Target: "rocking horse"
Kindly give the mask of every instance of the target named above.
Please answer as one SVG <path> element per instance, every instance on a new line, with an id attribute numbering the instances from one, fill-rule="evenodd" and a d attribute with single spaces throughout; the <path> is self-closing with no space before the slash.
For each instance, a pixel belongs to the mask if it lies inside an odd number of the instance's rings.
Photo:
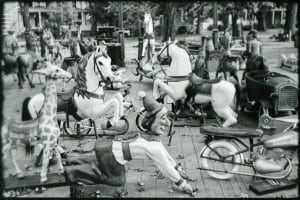
<path id="1" fill-rule="evenodd" d="M 101 44 L 96 47 L 96 53 L 103 56 L 108 59 L 103 60 L 104 64 L 99 67 L 99 72 L 101 76 L 103 82 L 104 82 L 106 89 L 113 90 L 117 90 L 123 88 L 127 89 L 128 90 L 131 86 L 123 75 L 125 71 L 124 69 L 120 70 L 119 71 L 115 65 L 111 65 L 111 59 L 107 52 L 107 46 L 104 41 Z"/>
<path id="2" fill-rule="evenodd" d="M 103 118 L 107 112 L 113 111 L 113 115 L 112 119 L 108 119 L 102 129 L 108 129 L 111 127 L 118 127 L 120 121 L 125 121 L 125 128 L 121 126 L 122 130 L 117 134 L 123 134 L 127 131 L 129 126 L 128 121 L 124 116 L 123 96 L 118 92 L 108 99 L 104 100 L 105 95 L 102 84 L 98 83 L 102 80 L 100 69 L 103 65 L 108 64 L 108 58 L 102 55 L 103 54 L 98 55 L 97 52 L 91 52 L 83 56 L 83 57 L 79 62 L 77 75 L 76 79 L 77 85 L 69 91 L 65 92 L 62 102 L 64 104 L 58 106 L 58 112 L 66 113 L 66 117 L 60 116 L 60 120 L 65 121 L 68 125 L 69 120 L 68 116 L 71 115 L 74 119 L 78 121 L 78 125 L 81 125 L 81 120 L 90 119 L 92 120 L 96 137 L 97 137 L 96 128 L 94 121 L 96 119 Z M 28 99 L 24 99 L 23 106 L 22 120 L 27 120 L 36 117 L 44 101 L 44 95 L 40 93 Z"/>
<path id="3" fill-rule="evenodd" d="M 141 60 L 133 59 L 137 64 L 136 73 L 132 72 L 135 76 L 141 75 L 139 80 L 142 81 L 143 77 L 152 78 L 153 78 L 154 74 L 156 73 L 152 71 L 155 69 L 154 64 L 155 43 L 154 31 L 153 26 L 152 18 L 150 13 L 146 11 L 144 14 L 144 19 L 143 24 L 145 33 L 144 34 L 143 44 L 141 56 L 142 58 Z"/>
<path id="4" fill-rule="evenodd" d="M 43 152 L 43 158 L 40 182 L 47 182 L 47 172 L 50 158 L 55 154 L 58 160 L 59 169 L 58 173 L 63 173 L 63 167 L 61 159 L 60 152 L 58 144 L 58 139 L 60 135 L 60 130 L 57 121 L 57 94 L 55 81 L 59 79 L 65 79 L 71 78 L 71 74 L 50 63 L 46 63 L 46 68 L 34 71 L 33 73 L 43 74 L 47 76 L 46 77 L 45 99 L 40 110 L 38 117 L 32 120 L 21 122 L 17 122 L 12 119 L 8 119 L 6 124 L 7 132 L 2 136 L 6 139 L 2 141 L 5 142 L 7 147 L 7 152 L 10 157 L 17 172 L 18 179 L 24 177 L 23 173 L 15 160 L 16 148 L 19 144 L 19 140 L 24 140 L 31 145 L 39 143 L 36 138 L 40 138 L 40 143 L 42 144 Z"/>
<path id="5" fill-rule="evenodd" d="M 191 84 L 191 77 L 192 71 L 189 56 L 185 50 L 179 47 L 174 43 L 165 43 L 164 47 L 161 50 L 158 54 L 158 60 L 166 59 L 167 57 L 171 57 L 172 61 L 169 70 L 165 72 L 165 78 L 169 84 L 158 78 L 154 80 L 153 91 L 153 95 L 156 99 L 160 98 L 159 89 L 165 93 L 170 97 L 172 102 L 177 102 L 187 97 L 186 90 Z M 197 81 L 202 83 L 203 91 L 197 90 L 194 100 L 194 104 L 201 104 L 211 102 L 213 109 L 219 117 L 224 118 L 225 122 L 221 125 L 224 127 L 227 127 L 237 123 L 236 114 L 230 107 L 233 104 L 236 92 L 236 89 L 234 84 L 224 80 L 214 81 L 212 80 L 206 81 L 203 79 L 194 77 Z"/>
<path id="6" fill-rule="evenodd" d="M 25 76 L 31 88 L 34 88 L 34 84 L 32 83 L 32 79 L 30 79 L 29 74 L 30 72 L 36 68 L 37 64 L 41 62 L 42 60 L 41 56 L 36 47 L 34 51 L 30 50 L 27 50 L 27 53 L 21 53 L 19 54 L 14 58 L 5 54 L 3 54 L 1 59 L 3 60 L 2 65 L 3 63 L 3 68 L 2 68 L 5 74 L 17 74 L 19 88 L 22 89 L 23 87 L 23 83 L 25 80 Z"/>
<path id="7" fill-rule="evenodd" d="M 60 52 L 60 47 L 59 42 L 56 42 L 54 37 L 50 30 L 49 29 L 45 29 L 43 33 L 43 39 L 46 45 L 46 52 L 45 56 L 47 60 L 53 64 L 58 65 L 58 66 L 62 64 L 63 58 Z"/>

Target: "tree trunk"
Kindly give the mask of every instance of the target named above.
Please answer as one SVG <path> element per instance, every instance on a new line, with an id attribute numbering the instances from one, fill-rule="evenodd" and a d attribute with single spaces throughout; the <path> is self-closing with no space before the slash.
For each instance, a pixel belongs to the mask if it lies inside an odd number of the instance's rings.
<path id="1" fill-rule="evenodd" d="M 25 1 L 24 0 L 24 5 L 20 4 L 23 9 L 22 8 L 23 14 L 22 12 L 23 16 L 23 20 L 25 28 L 25 34 L 26 46 L 27 50 L 33 50 L 31 51 L 35 50 L 33 48 L 32 42 L 30 38 L 29 31 L 30 33 L 30 29 L 29 14 L 29 2 Z"/>
<path id="2" fill-rule="evenodd" d="M 289 2 L 287 7 L 286 16 L 285 24 L 284 29 L 285 32 L 288 33 L 291 31 L 291 34 L 294 34 L 296 31 L 297 16 L 298 8 L 298 3 L 294 2 Z"/>
<path id="3" fill-rule="evenodd" d="M 91 14 L 91 34 L 92 36 L 96 36 L 97 32 L 97 13 L 94 11 L 92 11 Z M 90 2 L 91 8 L 90 6 L 91 10 L 93 8 L 95 8 L 95 6 L 94 2 Z"/>
<path id="4" fill-rule="evenodd" d="M 265 31 L 267 30 L 266 21 L 267 10 L 265 6 L 263 4 L 257 14 L 258 24 L 258 30 L 261 31 Z"/>
<path id="5" fill-rule="evenodd" d="M 162 42 L 164 42 L 168 40 L 168 28 L 169 24 L 168 26 L 169 22 L 169 19 L 167 14 L 164 14 L 163 17 L 163 38 Z"/>
<path id="6" fill-rule="evenodd" d="M 169 32 L 169 28 L 170 18 L 169 14 L 170 16 L 169 10 L 170 8 L 169 3 L 165 3 L 163 7 L 164 7 L 163 10 L 164 10 L 163 19 L 163 42 L 167 41 L 168 40 Z"/>
<path id="7" fill-rule="evenodd" d="M 238 16 L 235 12 L 232 16 L 232 36 L 234 37 L 238 37 L 237 22 L 237 16 Z"/>
<path id="8" fill-rule="evenodd" d="M 168 40 L 168 39 L 170 36 L 173 41 L 175 38 L 175 20 L 176 10 L 172 3 L 166 3 L 164 7 L 164 12 L 165 10 L 163 17 L 163 27 L 164 31 L 163 36 L 163 42 Z"/>
<path id="9" fill-rule="evenodd" d="M 168 30 L 169 34 L 168 37 L 171 37 L 172 42 L 174 39 L 175 41 L 175 34 L 176 32 L 175 27 L 176 29 L 175 24 L 175 20 L 176 10 L 174 6 L 173 7 L 172 5 L 170 18 L 169 23 L 170 21 L 169 26 L 169 32 Z"/>

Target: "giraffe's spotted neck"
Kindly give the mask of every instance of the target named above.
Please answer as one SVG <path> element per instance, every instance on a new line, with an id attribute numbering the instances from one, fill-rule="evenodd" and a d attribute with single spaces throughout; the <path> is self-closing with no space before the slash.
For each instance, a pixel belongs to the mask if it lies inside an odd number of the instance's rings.
<path id="1" fill-rule="evenodd" d="M 40 112 L 40 118 L 48 118 L 46 119 L 52 118 L 56 118 L 57 108 L 57 95 L 56 86 L 54 80 L 48 79 L 47 78 L 46 87 L 44 93 L 45 99 L 44 104 Z"/>

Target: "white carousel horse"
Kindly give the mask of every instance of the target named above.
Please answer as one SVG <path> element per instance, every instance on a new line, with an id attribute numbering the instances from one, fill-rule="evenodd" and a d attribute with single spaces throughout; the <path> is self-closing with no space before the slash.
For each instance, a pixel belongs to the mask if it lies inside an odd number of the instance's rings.
<path id="1" fill-rule="evenodd" d="M 60 46 L 59 42 L 56 41 L 52 33 L 49 29 L 47 29 L 43 31 L 43 39 L 46 44 L 46 52 L 45 56 L 48 61 L 53 64 L 60 66 L 63 60 L 62 56 L 60 53 Z"/>
<path id="2" fill-rule="evenodd" d="M 158 88 L 159 89 L 166 91 L 169 96 L 174 102 L 179 99 L 185 98 L 186 95 L 184 89 L 189 85 L 189 81 L 187 76 L 192 72 L 192 65 L 188 54 L 185 49 L 178 47 L 175 43 L 169 41 L 169 42 L 165 43 L 161 50 L 157 55 L 157 60 L 161 60 L 161 58 L 166 58 L 171 57 L 172 61 L 169 68 L 165 71 L 169 79 L 173 77 L 174 81 L 168 79 L 168 84 L 164 83 L 160 78 L 154 80 L 153 91 L 153 95 L 156 99 L 160 97 Z M 164 76 L 163 73 L 159 73 L 155 77 Z"/>
<path id="3" fill-rule="evenodd" d="M 111 65 L 111 59 L 107 53 L 107 46 L 104 41 L 103 43 L 101 43 L 96 47 L 96 51 L 97 55 L 101 55 L 105 57 L 106 57 L 106 59 L 102 61 L 104 62 L 103 65 L 99 66 L 100 70 L 99 72 L 102 78 L 102 80 L 109 80 L 110 84 L 114 84 L 112 86 L 114 89 L 121 88 L 125 86 L 124 84 L 128 81 L 123 75 L 125 71 L 125 69 L 117 70 L 113 72 L 112 70 L 113 66 L 115 69 L 116 67 Z"/>
<path id="4" fill-rule="evenodd" d="M 143 44 L 142 53 L 142 58 L 144 58 L 142 61 L 142 69 L 146 71 L 152 71 L 152 69 L 154 61 L 153 59 L 155 51 L 155 40 L 154 36 L 153 23 L 151 15 L 149 12 L 145 12 L 144 15 L 144 19 L 143 24 L 145 33 L 144 34 Z M 147 51 L 146 53 L 146 49 L 148 47 Z M 146 56 L 145 58 L 145 54 L 147 54 Z"/>
<path id="5" fill-rule="evenodd" d="M 75 93 L 73 95 L 73 101 L 76 111 L 74 111 L 78 117 L 83 119 L 88 118 L 93 120 L 98 119 L 105 116 L 104 115 L 108 112 L 112 110 L 114 115 L 110 122 L 112 126 L 117 125 L 118 121 L 124 115 L 123 100 L 123 96 L 118 92 L 108 99 L 104 101 L 104 93 L 103 86 L 99 83 L 102 78 L 100 74 L 100 68 L 108 62 L 107 60 L 108 58 L 102 55 L 98 55 L 97 52 L 91 52 L 83 56 L 83 57 L 79 62 L 78 67 L 78 71 L 76 79 L 77 85 L 75 89 Z M 23 112 L 25 111 L 29 113 L 30 116 L 27 116 L 27 119 L 22 117 L 22 120 L 27 120 L 36 117 L 43 103 L 44 99 L 44 95 L 40 93 L 34 96 L 28 100 L 23 102 Z"/>
<path id="6" fill-rule="evenodd" d="M 166 71 L 168 83 L 167 85 L 163 80 L 159 79 L 154 79 L 153 94 L 154 98 L 159 98 L 160 96 L 159 90 L 161 90 L 167 94 L 171 99 L 174 102 L 181 99 L 185 99 L 187 97 L 186 90 L 191 83 L 190 80 L 190 75 L 192 71 L 191 64 L 188 53 L 184 49 L 179 47 L 175 43 L 167 42 L 158 54 L 158 60 L 164 59 L 171 56 L 172 61 L 170 66 L 169 71 Z M 231 83 L 222 79 L 221 81 L 214 83 L 209 86 L 210 90 L 207 94 L 197 93 L 194 99 L 195 104 L 211 103 L 214 110 L 218 116 L 225 119 L 223 127 L 227 127 L 237 122 L 236 114 L 230 107 L 233 103 L 236 91 L 235 86 Z"/>

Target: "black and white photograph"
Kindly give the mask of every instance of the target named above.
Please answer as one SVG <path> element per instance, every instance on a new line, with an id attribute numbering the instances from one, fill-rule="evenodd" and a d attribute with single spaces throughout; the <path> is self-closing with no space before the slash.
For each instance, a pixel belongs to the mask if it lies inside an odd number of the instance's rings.
<path id="1" fill-rule="evenodd" d="M 299 86 L 298 66 L 299 32 L 299 3 L 295 1 L 122 1 L 56 1 L 12 0 L 1 2 L 1 73 L 0 80 L 1 140 L 0 169 L 2 173 L 0 190 L 2 198 L 299 198 L 298 164 L 299 124 L 298 110 Z"/>

